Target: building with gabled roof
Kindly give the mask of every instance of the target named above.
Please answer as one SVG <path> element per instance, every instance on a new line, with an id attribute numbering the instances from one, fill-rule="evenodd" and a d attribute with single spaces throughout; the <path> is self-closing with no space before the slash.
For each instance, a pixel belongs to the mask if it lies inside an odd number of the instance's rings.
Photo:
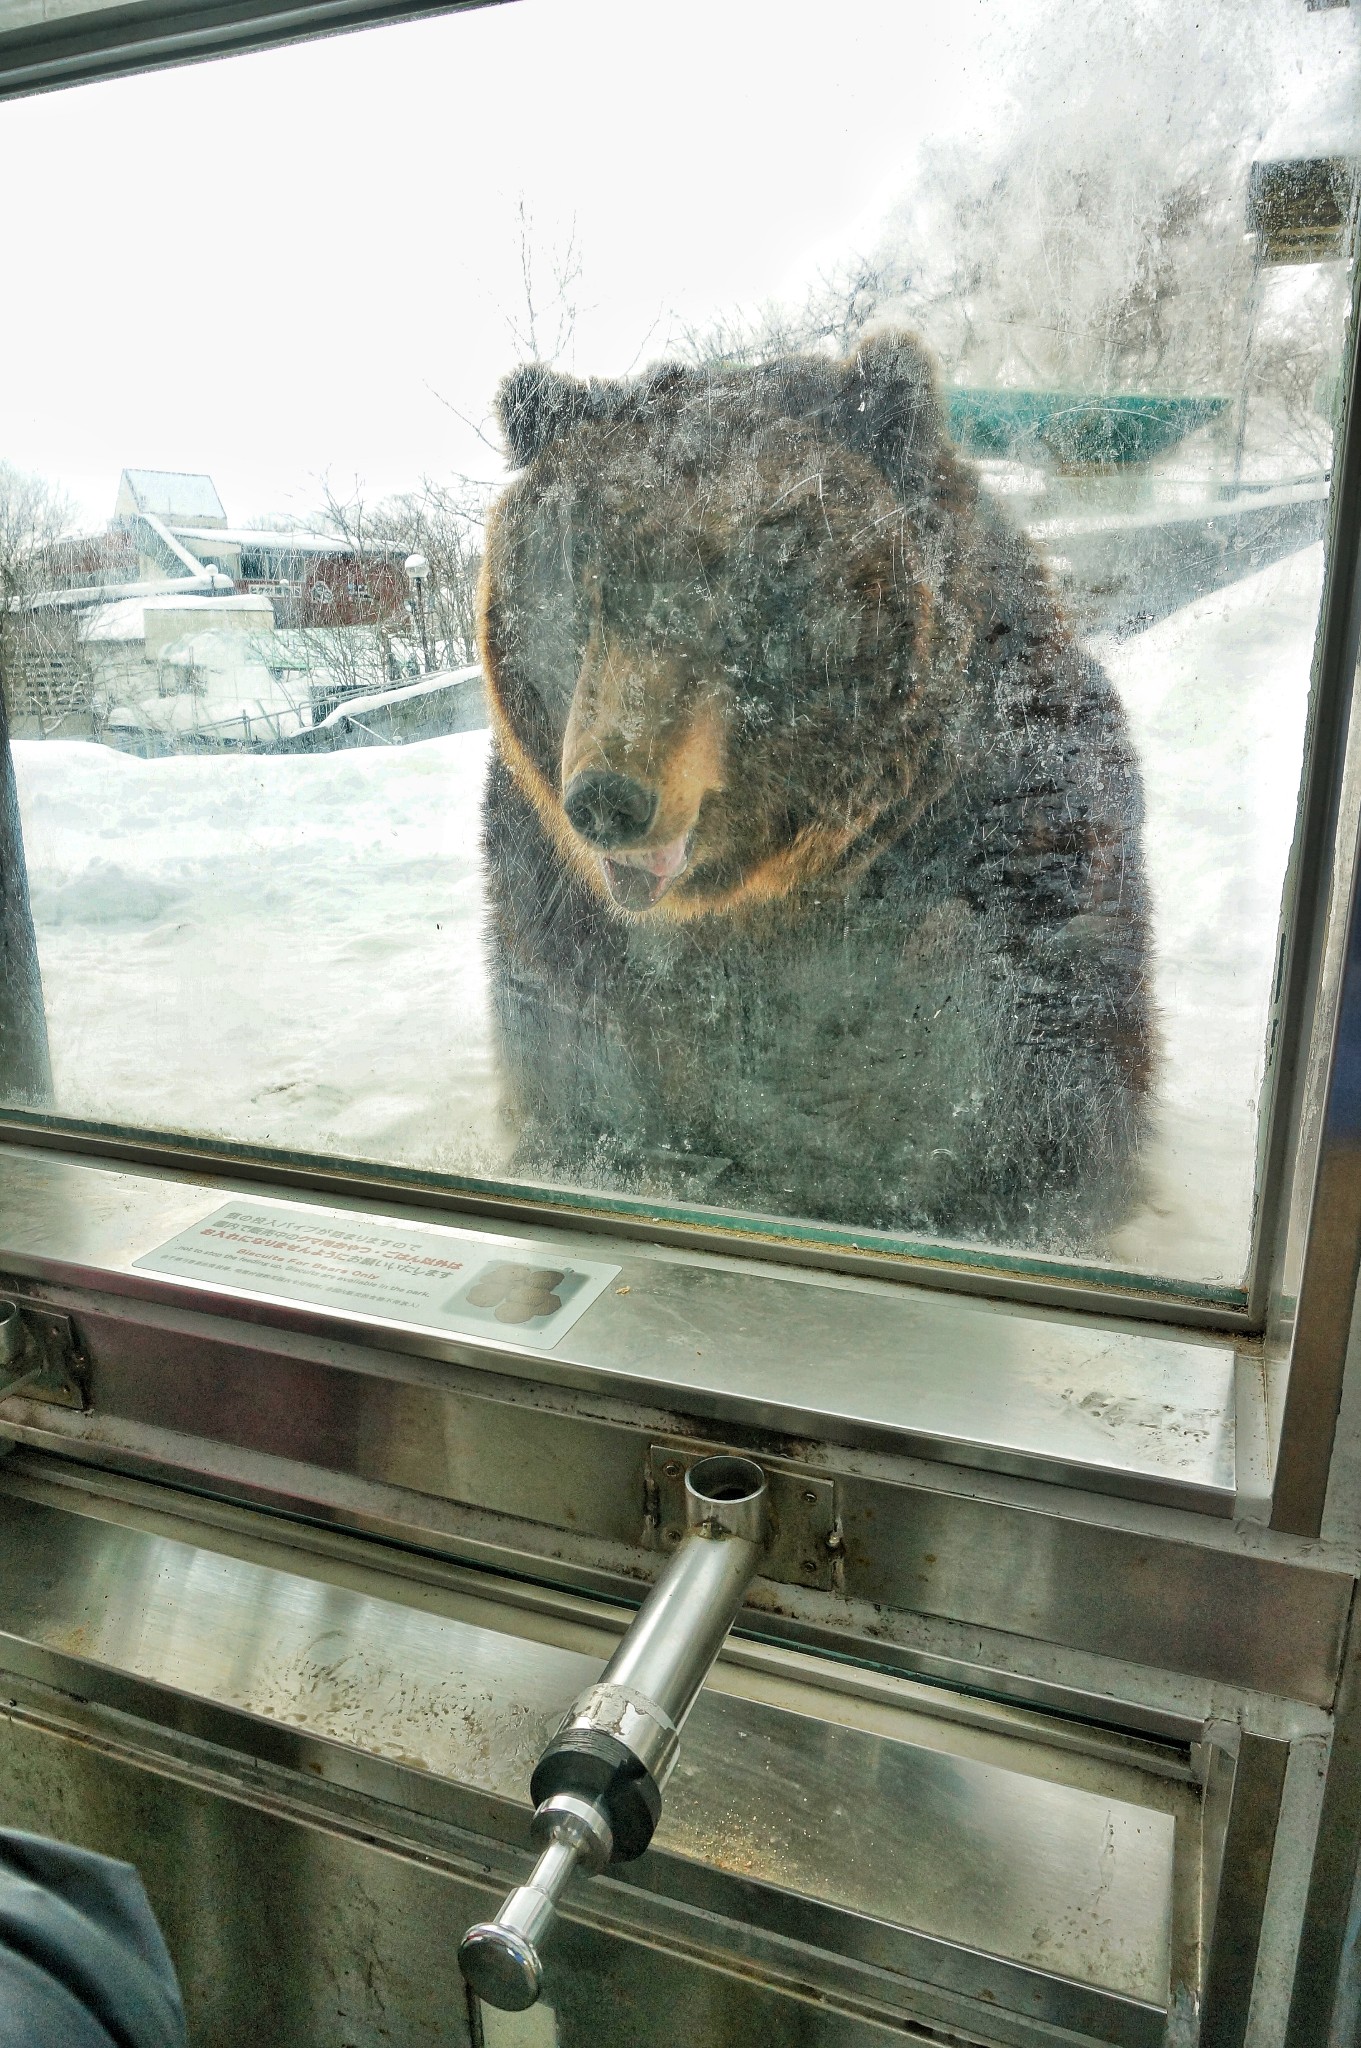
<path id="1" fill-rule="evenodd" d="M 150 746 L 276 743 L 354 691 L 392 678 L 397 657 L 391 644 L 412 630 L 404 551 L 395 540 L 356 545 L 343 536 L 291 528 L 231 527 L 211 476 L 125 468 L 105 534 L 71 536 L 51 549 L 50 587 L 30 598 L 27 609 L 54 621 L 28 666 L 29 678 L 11 706 L 21 731 L 29 718 L 42 730 L 74 731 L 81 722 L 124 744 Z M 58 630 L 61 613 L 78 619 L 73 632 Z"/>
<path id="2" fill-rule="evenodd" d="M 121 474 L 113 514 L 104 534 L 72 537 L 52 549 L 51 589 L 36 602 L 78 606 L 99 605 L 125 597 L 250 595 L 270 597 L 279 626 L 324 629 L 405 625 L 408 594 L 403 550 L 397 543 L 380 540 L 357 547 L 343 536 L 296 528 L 232 527 L 210 475 L 127 468 Z"/>

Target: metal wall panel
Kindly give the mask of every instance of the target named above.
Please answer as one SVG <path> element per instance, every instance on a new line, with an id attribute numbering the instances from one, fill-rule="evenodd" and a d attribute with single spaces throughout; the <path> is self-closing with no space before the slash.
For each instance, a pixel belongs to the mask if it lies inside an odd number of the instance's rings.
<path id="1" fill-rule="evenodd" d="M 0 1498 L 7 1572 L 0 1588 L 0 1666 L 14 1731 L 0 1747 L 0 1811 L 122 1850 L 160 1874 L 176 1939 L 188 1914 L 212 1949 L 210 1976 L 228 1969 L 222 1947 L 257 1942 L 278 1959 L 281 1939 L 261 1926 L 276 1902 L 285 1928 L 316 1922 L 282 2002 L 290 2027 L 258 2038 L 322 2040 L 326 1941 L 334 1947 L 335 1995 L 380 1976 L 401 2011 L 410 1953 L 379 1954 L 367 1929 L 408 1914 L 450 1956 L 460 1911 L 478 1918 L 491 1900 L 420 1902 L 413 1873 L 358 1877 L 329 1838 L 356 1833 L 498 1883 L 524 1832 L 528 1768 L 546 1732 L 600 1660 L 485 1627 L 474 1599 L 457 1615 L 432 1611 L 429 1598 L 392 1601 L 133 1528 Z M 694 1711 L 656 1846 L 641 1863 L 571 1894 L 572 1934 L 549 1988 L 569 2044 L 600 2038 L 599 1987 L 647 2038 L 662 2024 L 659 1979 L 633 1963 L 627 1944 L 639 1939 L 772 1981 L 788 1971 L 823 2003 L 864 2004 L 938 2023 L 946 2019 L 1001 2041 L 1065 2033 L 1157 2048 L 1172 2000 L 1193 1995 L 1196 1926 L 1174 1872 L 1195 1850 L 1196 1791 L 1170 1759 L 1056 1753 L 1039 1741 L 925 1711 L 879 1703 L 862 1726 L 822 1713 L 812 1690 L 800 1712 L 707 1692 Z M 258 1827 L 181 1803 L 161 1814 L 163 1778 L 181 1778 L 324 1830 L 272 1854 Z M 697 2040 L 740 2040 L 721 1989 L 706 1981 L 676 1997 L 718 2000 Z M 774 2040 L 837 2040 L 807 2014 L 775 2008 Z M 110 1776 L 95 1751 L 151 1772 L 108 1804 Z M 48 1771 L 30 1731 L 40 1726 L 79 1746 Z M 620 1937 L 602 1952 L 599 1926 Z"/>
<path id="2" fill-rule="evenodd" d="M 194 2048 L 472 2048 L 469 2012 L 455 1957 L 458 1933 L 495 1904 L 495 1888 L 297 1817 L 284 1817 L 142 1766 L 77 1737 L 12 1720 L 5 1726 L 0 1805 L 4 1823 L 47 1832 L 138 1864 L 180 1973 Z M 751 1979 L 640 1941 L 570 1922 L 564 1924 L 556 2009 L 519 2038 L 557 2048 L 634 2048 L 647 2039 L 687 2039 L 710 2048 L 760 2041 L 768 2048 L 879 2048 L 903 2039 L 903 2026 L 839 2010 L 828 2001 Z M 489 2016 L 484 2048 L 517 2039 L 501 2015 Z"/>
<path id="3" fill-rule="evenodd" d="M 1011 1497 L 990 1497 L 956 1468 L 862 1457 L 777 1431 L 732 1430 L 568 1387 L 535 1387 L 479 1367 L 378 1353 L 297 1332 L 278 1332 L 57 1289 L 48 1294 L 71 1307 L 89 1358 L 93 1407 L 85 1415 L 20 1396 L 4 1407 L 5 1420 L 25 1440 L 134 1471 L 192 1475 L 212 1490 L 389 1533 L 501 1568 L 593 1585 L 628 1598 L 657 1568 L 646 1542 L 648 1448 L 657 1440 L 732 1445 L 833 1484 L 839 1548 L 831 1593 L 770 1583 L 755 1598 L 770 1630 L 841 1647 L 859 1634 L 872 1655 L 896 1612 L 935 1616 L 1328 1707 L 1334 1694 L 1353 1582 L 1347 1559 L 1214 1522 L 1203 1533 L 1197 1517 L 1142 1508 L 1132 1527 L 1115 1504 L 1011 1484 Z"/>
<path id="4" fill-rule="evenodd" d="M 276 1301 L 246 1280 L 236 1287 L 151 1274 L 137 1262 L 232 1198 L 249 1197 L 296 1216 L 301 1198 L 207 1179 L 101 1168 L 40 1151 L 6 1147 L 0 1194 L 0 1272 L 262 1324 L 495 1371 L 816 1438 L 896 1450 L 1230 1516 L 1234 1509 L 1236 1387 L 1232 1341 L 944 1297 L 922 1287 L 792 1274 L 755 1263 L 592 1238 L 589 1255 L 619 1264 L 619 1278 L 551 1350 L 518 1344 L 507 1326 L 462 1335 L 302 1300 Z M 502 1245 L 581 1257 L 582 1240 L 557 1229 L 501 1238 L 484 1223 L 434 1240 L 443 1247 Z M 302 1203 L 301 1214 L 390 1217 L 381 1203 L 350 1201 L 329 1211 Z M 453 1227 L 436 1212 L 406 1209 L 402 1221 L 439 1230 Z"/>

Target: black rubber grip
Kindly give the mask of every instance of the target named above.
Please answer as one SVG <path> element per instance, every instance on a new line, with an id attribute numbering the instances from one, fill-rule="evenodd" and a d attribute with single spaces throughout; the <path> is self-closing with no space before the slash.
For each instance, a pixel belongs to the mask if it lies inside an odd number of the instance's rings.
<path id="1" fill-rule="evenodd" d="M 603 1732 L 571 1729 L 554 1738 L 540 1758 L 531 1780 L 530 1795 L 536 1806 L 558 1792 L 600 1801 L 609 1817 L 614 1846 L 611 1861 L 627 1862 L 641 1856 L 649 1845 L 661 1811 L 661 1795 L 650 1773 L 624 1743 Z"/>

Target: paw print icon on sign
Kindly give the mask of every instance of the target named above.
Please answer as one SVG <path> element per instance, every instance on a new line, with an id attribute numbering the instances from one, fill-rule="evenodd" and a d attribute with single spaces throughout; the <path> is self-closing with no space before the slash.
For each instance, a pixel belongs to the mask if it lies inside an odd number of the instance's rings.
<path id="1" fill-rule="evenodd" d="M 585 1276 L 568 1269 L 536 1265 L 526 1262 L 503 1260 L 493 1262 L 472 1277 L 449 1306 L 465 1313 L 474 1311 L 476 1320 L 493 1320 L 499 1324 L 543 1328 L 581 1288 Z"/>
<path id="2" fill-rule="evenodd" d="M 522 1257 L 490 1257 L 473 1268 L 439 1313 L 442 1322 L 472 1334 L 479 1330 L 540 1349 L 553 1347 L 619 1275 L 620 1267 L 589 1262 L 552 1264 L 548 1247 L 537 1257 L 528 1245 Z"/>

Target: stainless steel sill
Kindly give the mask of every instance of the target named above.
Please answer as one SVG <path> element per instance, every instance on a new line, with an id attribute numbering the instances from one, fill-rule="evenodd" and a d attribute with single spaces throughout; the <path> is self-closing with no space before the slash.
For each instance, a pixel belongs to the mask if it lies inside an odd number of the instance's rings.
<path id="1" fill-rule="evenodd" d="M 0 1274 L 202 1311 L 243 1323 L 262 1324 L 667 1408 L 707 1420 L 1074 1485 L 1085 1490 L 1230 1516 L 1239 1494 L 1239 1404 L 1260 1401 L 1260 1375 L 1238 1371 L 1234 1344 L 1197 1333 L 1169 1335 L 1102 1319 L 943 1295 L 915 1286 L 819 1274 L 590 1236 L 585 1255 L 620 1265 L 619 1277 L 551 1352 L 516 1345 L 512 1338 L 457 1336 L 357 1314 L 138 1272 L 133 1263 L 234 1196 L 307 1206 L 306 1198 L 239 1182 L 90 1164 L 46 1150 L 6 1146 L 0 1158 Z M 448 1243 L 530 1245 L 582 1255 L 583 1240 L 568 1231 L 527 1227 L 509 1238 L 403 1208 L 403 1220 L 424 1221 Z M 324 1208 L 382 1216 L 379 1203 L 334 1198 Z"/>
<path id="2" fill-rule="evenodd" d="M 540 1185 L 428 1173 L 356 1158 L 306 1154 L 37 1113 L 12 1107 L 0 1108 L 0 1144 L 41 1149 L 136 1170 L 145 1169 L 288 1190 L 322 1203 L 357 1198 L 391 1208 L 415 1207 L 450 1221 L 514 1233 L 526 1225 L 759 1262 L 800 1270 L 911 1284 L 930 1290 L 1048 1310 L 1121 1318 L 1171 1330 L 1259 1340 L 1264 1319 L 1243 1285 L 1176 1281 L 1114 1267 L 1094 1258 L 1064 1258 L 961 1244 L 949 1246 L 751 1211 L 736 1215 L 701 1204 L 662 1202 L 568 1185 Z"/>
<path id="3" fill-rule="evenodd" d="M 621 1275 L 553 1353 L 530 1353 L 492 1338 L 473 1341 L 147 1276 L 131 1262 L 231 1193 L 199 1178 L 113 1170 L 7 1150 L 0 1188 L 0 1275 L 41 1312 L 67 1317 L 83 1354 L 87 1406 L 22 1394 L 0 1405 L 0 1435 L 108 1471 L 149 1478 L 531 1580 L 635 1603 L 663 1553 L 667 1468 L 704 1447 L 750 1449 L 821 1534 L 812 1551 L 795 1545 L 755 1588 L 743 1624 L 771 1640 L 1064 1707 L 1075 1686 L 1095 1719 L 1130 1727 L 1133 1702 L 1157 1716 L 1191 1684 L 1222 1688 L 1326 1710 L 1334 1697 L 1357 1559 L 1202 1511 L 1203 1488 L 1149 1475 L 1149 1449 L 1170 1434 L 1176 1389 L 1148 1415 L 1133 1400 L 1147 1346 L 1155 1353 L 1154 1381 L 1181 1352 L 1188 1371 L 1215 1370 L 1215 1346 L 933 1297 L 906 1287 L 763 1271 L 743 1262 L 618 1246 Z M 1077 1443 L 1144 1441 L 1144 1469 L 1131 1474 L 1042 1456 L 1045 1417 Z M 963 1441 L 924 1427 L 937 1398 L 965 1423 L 993 1424 L 1000 1440 Z M 1172 1493 L 1179 1506 L 1118 1497 L 1115 1486 Z M 1027 1457 L 1005 1436 L 1018 1414 L 1036 1439 Z M 540 1232 L 528 1242 L 574 1250 L 567 1233 Z M 976 1418 L 958 1399 L 969 1385 Z"/>
<path id="4" fill-rule="evenodd" d="M 765 1673 L 766 1698 L 739 1664 L 722 1663 L 688 1726 L 684 1765 L 655 1848 L 629 1875 L 572 1892 L 562 1977 L 552 1996 L 570 2005 L 573 1950 L 595 1930 L 776 1979 L 794 1969 L 833 2008 L 893 2014 L 1002 2043 L 1077 2037 L 1156 2048 L 1174 2011 L 1194 2008 L 1206 1969 L 1201 1949 L 1235 1801 L 1232 1759 L 1193 1783 L 1184 1752 L 1131 1744 L 1127 1758 L 1076 1730 L 1067 1750 L 968 1705 L 956 1720 L 944 1696 L 928 1712 L 911 1690 L 864 1705 L 824 1693 L 800 1670 Z M 521 1867 L 530 1762 L 557 1712 L 596 1672 L 609 1640 L 579 1626 L 569 1648 L 486 1585 L 479 1597 L 368 1574 L 363 1590 L 280 1548 L 266 1525 L 250 1557 L 216 1551 L 187 1508 L 113 1521 L 40 1503 L 0 1475 L 0 1710 L 10 1721 L 0 1768 L 0 1812 L 40 1821 L 52 1781 L 51 1738 L 272 1811 L 319 1830 L 357 1835 L 493 1892 Z"/>

